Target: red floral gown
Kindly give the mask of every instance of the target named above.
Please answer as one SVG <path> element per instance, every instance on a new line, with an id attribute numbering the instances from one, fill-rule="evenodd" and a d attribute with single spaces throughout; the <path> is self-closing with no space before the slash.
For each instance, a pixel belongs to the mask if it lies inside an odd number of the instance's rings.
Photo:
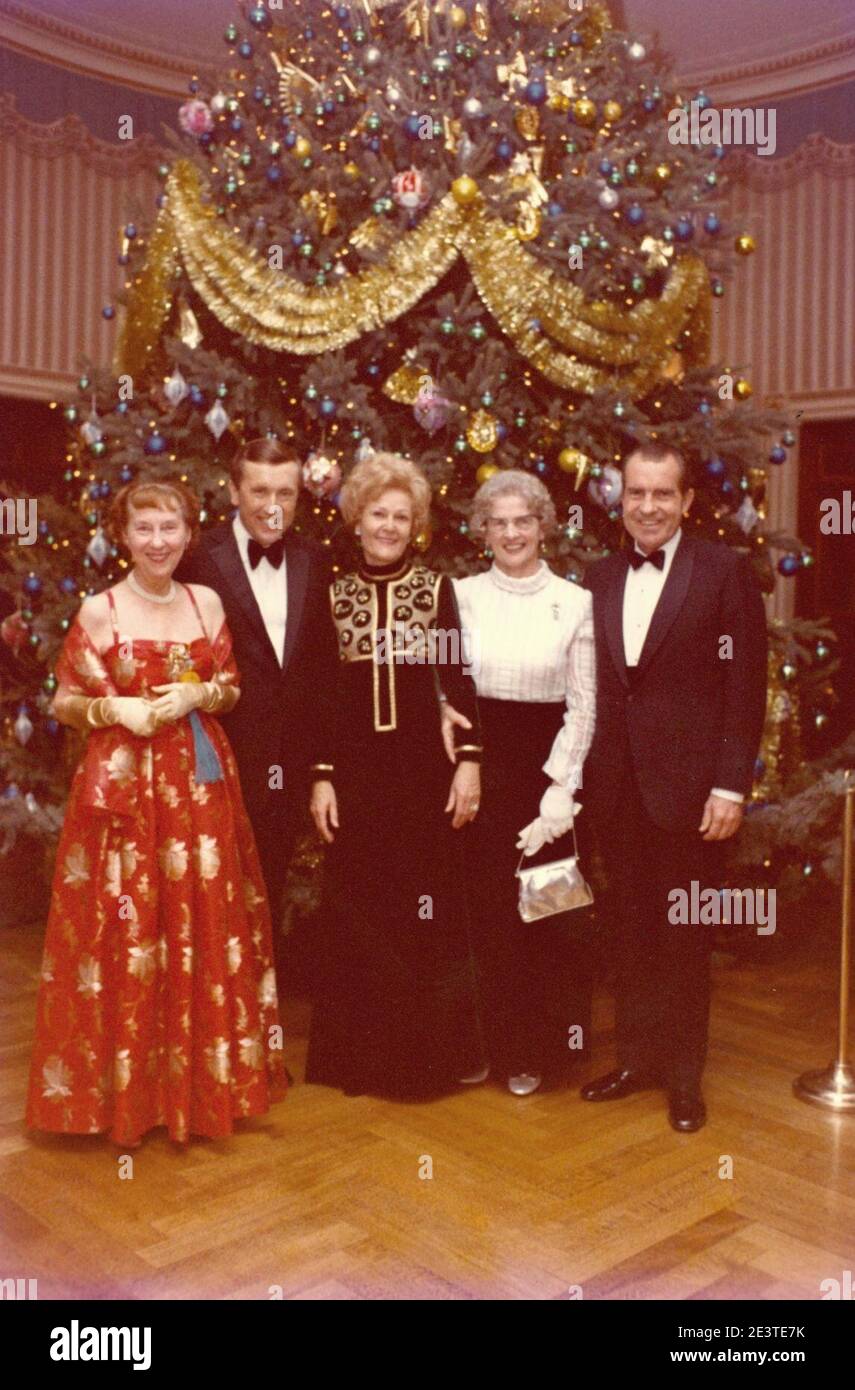
<path id="1" fill-rule="evenodd" d="M 74 1133 L 108 1132 L 120 1144 L 134 1144 L 150 1128 L 165 1124 L 173 1141 L 184 1142 L 192 1134 L 218 1138 L 232 1132 L 234 1118 L 262 1114 L 286 1089 L 273 963 L 271 923 L 262 875 L 230 745 L 216 718 L 200 711 L 197 715 L 220 760 L 222 780 L 197 783 L 193 730 L 186 716 L 143 739 L 117 726 L 92 731 L 73 779 L 60 842 L 44 951 L 26 1119 L 33 1129 Z M 77 619 L 70 630 L 57 666 L 57 677 L 71 692 L 91 696 L 146 694 L 193 668 L 200 679 L 239 679 L 225 622 L 213 643 L 204 635 L 187 644 L 119 637 L 113 595 L 108 591 L 115 642 L 102 656 Z"/>

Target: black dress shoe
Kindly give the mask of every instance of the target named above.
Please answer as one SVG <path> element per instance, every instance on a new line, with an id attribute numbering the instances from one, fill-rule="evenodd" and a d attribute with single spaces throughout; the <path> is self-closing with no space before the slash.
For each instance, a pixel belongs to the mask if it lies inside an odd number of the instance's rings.
<path id="1" fill-rule="evenodd" d="M 658 1083 L 652 1075 L 647 1072 L 625 1069 L 616 1069 L 582 1087 L 580 1093 L 582 1098 L 589 1101 L 604 1101 L 620 1099 L 635 1092 L 655 1088 Z"/>
<path id="2" fill-rule="evenodd" d="M 706 1109 L 699 1087 L 694 1087 L 674 1088 L 669 1095 L 669 1121 L 673 1129 L 680 1132 L 696 1132 L 706 1123 Z"/>

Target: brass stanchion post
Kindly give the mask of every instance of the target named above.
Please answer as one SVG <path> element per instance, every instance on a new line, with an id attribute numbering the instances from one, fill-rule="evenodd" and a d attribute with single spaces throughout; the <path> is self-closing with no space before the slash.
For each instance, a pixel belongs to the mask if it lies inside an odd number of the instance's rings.
<path id="1" fill-rule="evenodd" d="M 855 776 L 851 770 L 846 775 L 843 827 L 843 854 L 838 1042 L 836 1059 L 824 1070 L 805 1072 L 794 1081 L 793 1088 L 795 1095 L 807 1102 L 828 1107 L 838 1111 L 855 1110 L 855 1074 L 848 1057 L 848 1028 L 850 981 L 853 833 L 855 822 Z"/>

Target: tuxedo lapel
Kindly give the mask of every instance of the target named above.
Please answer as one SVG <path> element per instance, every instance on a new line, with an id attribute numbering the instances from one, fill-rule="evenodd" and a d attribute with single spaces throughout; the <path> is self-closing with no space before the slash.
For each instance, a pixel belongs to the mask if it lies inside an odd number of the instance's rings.
<path id="1" fill-rule="evenodd" d="M 293 544 L 289 544 L 286 537 L 285 554 L 285 561 L 287 577 L 287 617 L 282 669 L 283 674 L 286 672 L 294 651 L 304 608 L 309 568 L 308 554 L 304 548 Z"/>
<path id="2" fill-rule="evenodd" d="M 247 577 L 233 532 L 230 526 L 225 529 L 219 543 L 210 549 L 211 558 L 223 577 L 224 584 L 223 591 L 241 609 L 256 645 L 263 649 L 278 669 L 279 663 L 275 650 L 271 642 L 256 599 Z"/>
<path id="3" fill-rule="evenodd" d="M 668 576 L 653 614 L 639 660 L 638 669 L 639 677 L 646 670 L 674 622 L 686 598 L 691 580 L 694 562 L 694 550 L 691 539 L 683 535 L 674 553 Z"/>
<path id="4" fill-rule="evenodd" d="M 625 563 L 618 563 L 613 568 L 613 573 L 604 593 L 604 626 L 609 649 L 615 669 L 624 685 L 628 686 L 628 682 L 623 639 L 623 600 L 627 569 Z"/>

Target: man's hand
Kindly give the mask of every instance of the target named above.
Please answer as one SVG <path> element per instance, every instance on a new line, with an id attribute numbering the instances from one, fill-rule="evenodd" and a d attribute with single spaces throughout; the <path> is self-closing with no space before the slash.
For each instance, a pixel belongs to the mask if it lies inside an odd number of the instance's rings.
<path id="1" fill-rule="evenodd" d="M 732 800 L 711 794 L 706 801 L 699 830 L 704 840 L 711 841 L 723 841 L 733 836 L 740 827 L 743 817 L 743 804 Z"/>
<path id="2" fill-rule="evenodd" d="M 333 831 L 339 828 L 336 793 L 332 781 L 318 780 L 313 783 L 310 804 L 310 813 L 320 836 L 327 843 L 332 843 L 334 838 Z"/>
<path id="3" fill-rule="evenodd" d="M 471 731 L 472 725 L 470 720 L 458 712 L 446 702 L 442 706 L 442 738 L 448 758 L 452 763 L 456 765 L 456 757 L 454 737 L 454 725 Z"/>

